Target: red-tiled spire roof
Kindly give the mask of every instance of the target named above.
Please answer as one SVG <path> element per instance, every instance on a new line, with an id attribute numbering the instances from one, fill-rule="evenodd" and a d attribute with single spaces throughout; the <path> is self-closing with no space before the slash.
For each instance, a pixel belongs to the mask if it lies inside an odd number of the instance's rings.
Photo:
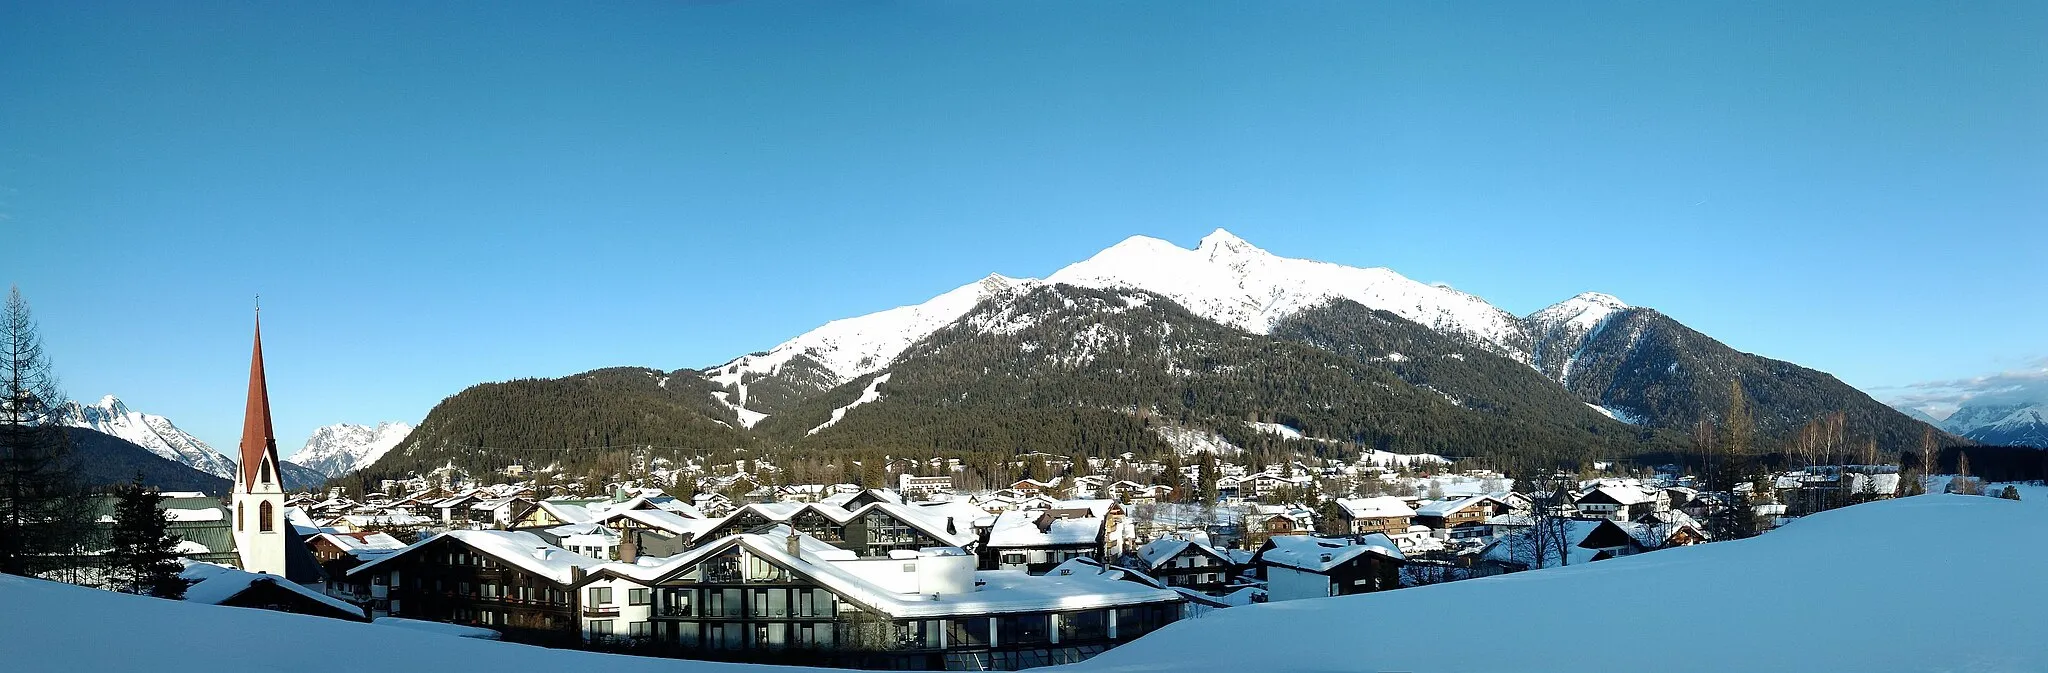
<path id="1" fill-rule="evenodd" d="M 239 466 L 243 484 L 252 485 L 256 484 L 259 467 L 267 455 L 276 470 L 276 447 L 268 400 L 261 341 L 259 316 L 256 326 L 244 423 L 244 430 L 240 443 Z"/>

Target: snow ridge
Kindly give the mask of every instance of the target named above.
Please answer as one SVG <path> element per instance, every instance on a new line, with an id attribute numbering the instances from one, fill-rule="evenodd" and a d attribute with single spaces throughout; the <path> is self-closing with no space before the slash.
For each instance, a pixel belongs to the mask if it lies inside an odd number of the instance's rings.
<path id="1" fill-rule="evenodd" d="M 374 427 L 364 425 L 337 423 L 316 429 L 301 448 L 289 456 L 292 462 L 320 472 L 330 478 L 340 477 L 360 470 L 373 464 L 406 438 L 413 429 L 412 425 L 401 422 L 383 422 Z"/>
<path id="2" fill-rule="evenodd" d="M 199 439 L 179 429 L 166 417 L 132 411 L 115 395 L 106 395 L 95 404 L 87 405 L 74 401 L 66 403 L 56 414 L 59 423 L 68 426 L 92 429 L 133 443 L 157 455 L 218 477 L 233 479 L 235 463 Z"/>
<path id="3" fill-rule="evenodd" d="M 920 304 L 898 307 L 857 317 L 834 320 L 764 352 L 743 356 L 703 372 L 712 382 L 740 390 L 737 399 L 720 398 L 725 403 L 743 411 L 747 403 L 744 385 L 751 378 L 773 375 L 792 360 L 803 355 L 819 363 L 835 377 L 834 385 L 883 369 L 913 343 L 954 322 L 983 300 L 1027 289 L 1039 281 L 993 275 L 945 293 Z M 741 414 L 743 424 L 750 427 L 760 419 L 748 420 L 746 412 Z"/>
<path id="4" fill-rule="evenodd" d="M 1518 361 L 1530 361 L 1521 320 L 1477 297 L 1447 287 L 1416 282 L 1386 268 L 1360 268 L 1310 260 L 1281 257 L 1254 246 L 1220 228 L 1189 250 L 1156 238 L 1134 236 L 1084 261 L 1059 270 L 1045 281 L 1100 289 L 1125 288 L 1145 290 L 1171 298 L 1198 315 L 1251 333 L 1266 334 L 1282 319 L 1337 299 L 1347 299 L 1373 309 L 1384 310 L 1448 334 L 1462 336 Z"/>

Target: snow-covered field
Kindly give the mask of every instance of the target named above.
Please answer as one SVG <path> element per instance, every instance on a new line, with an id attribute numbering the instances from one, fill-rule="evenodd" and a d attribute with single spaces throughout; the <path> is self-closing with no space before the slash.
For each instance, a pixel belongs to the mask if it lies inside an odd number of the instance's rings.
<path id="1" fill-rule="evenodd" d="M 2024 487 L 2022 503 L 1970 496 L 1922 496 L 1852 507 L 1812 516 L 1753 540 L 1670 550 L 1585 565 L 1381 593 L 1230 608 L 1179 623 L 1065 671 L 1405 671 L 1422 672 L 1751 671 L 2048 671 L 2048 574 L 2041 573 L 2048 538 L 2048 487 Z M 767 671 L 767 667 L 614 656 L 483 641 L 411 629 L 136 597 L 0 575 L 0 657 L 7 671 L 251 673 L 261 671 L 432 673 L 451 671 Z M 366 646 L 365 652 L 327 657 L 322 651 Z"/>
<path id="2" fill-rule="evenodd" d="M 1729 672 L 2048 671 L 2048 577 L 2040 560 L 2048 556 L 2048 502 L 2024 499 L 2048 490 L 2036 486 L 2019 503 L 1975 496 L 1921 496 L 1856 506 L 1804 518 L 1756 539 L 1661 551 L 1578 566 L 1357 596 L 1265 604 L 1224 610 L 1167 628 L 1076 667 L 1093 671 L 1247 671 L 1579 672 L 1592 671 Z"/>

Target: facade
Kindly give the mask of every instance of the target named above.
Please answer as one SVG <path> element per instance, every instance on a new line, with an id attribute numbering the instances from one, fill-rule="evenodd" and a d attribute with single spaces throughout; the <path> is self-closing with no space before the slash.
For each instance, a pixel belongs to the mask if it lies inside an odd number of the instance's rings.
<path id="1" fill-rule="evenodd" d="M 1428 503 L 1416 508 L 1412 523 L 1428 527 L 1451 539 L 1475 539 L 1487 537 L 1491 530 L 1487 520 L 1496 515 L 1513 513 L 1513 508 L 1509 504 L 1489 495 L 1477 495 Z"/>
<path id="2" fill-rule="evenodd" d="M 1141 546 L 1135 554 L 1139 569 L 1168 587 L 1181 587 L 1202 592 L 1220 592 L 1226 588 L 1234 576 L 1236 569 L 1227 556 L 1206 544 L 1173 538 L 1164 538 Z"/>
<path id="3" fill-rule="evenodd" d="M 879 501 L 866 501 L 855 509 L 820 503 L 768 503 L 748 505 L 727 516 L 708 524 L 694 537 L 698 540 L 715 539 L 774 525 L 785 525 L 862 557 L 886 557 L 893 552 L 935 547 L 972 547 L 977 543 L 970 523 L 951 516 L 932 516 L 906 505 Z"/>
<path id="4" fill-rule="evenodd" d="M 1084 507 L 1059 507 L 1040 510 L 1008 510 L 997 516 L 981 545 L 981 568 L 992 570 L 1016 570 L 1034 573 L 1044 573 L 1071 559 L 1085 557 L 1100 561 L 1111 557 L 1108 542 L 1111 518 L 1108 512 L 1099 515 L 1092 509 Z"/>
<path id="5" fill-rule="evenodd" d="M 1242 529 L 1242 538 L 1246 548 L 1257 548 L 1274 536 L 1311 534 L 1314 530 L 1313 512 L 1300 506 L 1256 505 L 1247 513 Z"/>
<path id="6" fill-rule="evenodd" d="M 953 478 L 949 475 L 944 476 L 926 477 L 916 476 L 906 473 L 899 476 L 899 491 L 907 496 L 914 494 L 928 495 L 933 493 L 950 492 L 953 487 Z"/>
<path id="7" fill-rule="evenodd" d="M 570 553 L 525 532 L 457 530 L 440 534 L 426 542 L 363 565 L 348 573 L 352 579 L 370 586 L 372 614 L 480 627 L 500 632 L 505 640 L 552 646 L 573 646 L 582 643 L 576 589 L 585 580 L 585 572 L 604 562 Z"/>
<path id="8" fill-rule="evenodd" d="M 284 494 L 267 393 L 259 322 L 256 328 L 238 463 L 230 496 L 233 519 L 233 537 L 240 567 L 244 570 L 285 577 L 291 524 L 284 519 Z"/>
<path id="9" fill-rule="evenodd" d="M 1371 534 L 1357 540 L 1303 535 L 1280 536 L 1269 539 L 1255 554 L 1253 562 L 1261 577 L 1267 580 L 1268 600 L 1278 601 L 1348 595 L 1396 588 L 1400 586 L 1399 569 L 1406 559 L 1393 541 L 1382 534 Z"/>
<path id="10" fill-rule="evenodd" d="M 862 558 L 836 545 L 781 525 L 763 531 L 727 536 L 657 564 L 611 564 L 596 570 L 581 587 L 583 636 L 591 643 L 628 647 L 634 652 L 688 657 L 901 669 L 1006 670 L 1079 661 L 1179 618 L 1182 600 L 1178 593 L 1095 575 L 1036 577 L 1013 571 L 976 571 L 976 558 L 957 548 L 899 550 L 884 558 Z"/>
<path id="11" fill-rule="evenodd" d="M 1345 523 L 1345 531 L 1355 535 L 1380 533 L 1392 536 L 1406 533 L 1416 512 L 1402 498 L 1393 496 L 1379 496 L 1363 498 L 1340 498 L 1336 500 Z"/>

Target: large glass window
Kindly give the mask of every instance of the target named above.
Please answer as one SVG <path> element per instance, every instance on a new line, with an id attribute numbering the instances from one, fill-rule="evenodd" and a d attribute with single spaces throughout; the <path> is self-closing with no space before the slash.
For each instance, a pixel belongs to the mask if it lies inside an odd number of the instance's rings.
<path id="1" fill-rule="evenodd" d="M 1107 637 L 1107 619 L 1105 611 L 1099 610 L 1077 612 L 1060 614 L 1060 639 L 1062 643 L 1068 643 L 1103 639 Z"/>
<path id="2" fill-rule="evenodd" d="M 628 590 L 628 604 L 636 606 L 647 605 L 650 603 L 649 590 L 644 588 L 632 588 Z"/>
<path id="3" fill-rule="evenodd" d="M 588 600 L 591 605 L 596 606 L 609 605 L 612 600 L 612 593 L 610 587 L 593 587 L 588 590 Z"/>
<path id="4" fill-rule="evenodd" d="M 998 618 L 999 642 L 1004 646 L 1049 643 L 1049 616 L 1044 614 L 1031 615 L 1009 615 Z"/>
<path id="5" fill-rule="evenodd" d="M 990 629 L 990 619 L 983 617 L 970 617 L 948 620 L 948 641 L 951 646 L 956 648 L 983 647 L 989 645 Z"/>

